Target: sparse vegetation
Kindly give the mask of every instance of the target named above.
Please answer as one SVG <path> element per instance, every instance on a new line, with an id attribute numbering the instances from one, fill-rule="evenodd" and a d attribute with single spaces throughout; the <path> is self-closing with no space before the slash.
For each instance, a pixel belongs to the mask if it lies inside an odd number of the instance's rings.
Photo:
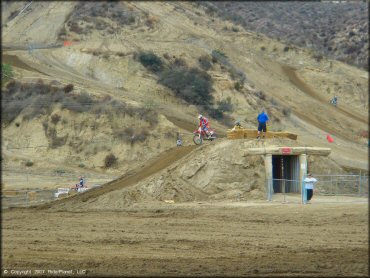
<path id="1" fill-rule="evenodd" d="M 104 160 L 104 165 L 106 168 L 110 168 L 114 166 L 117 162 L 118 159 L 117 158 L 114 154 L 110 153 L 112 154 L 107 155 Z"/>
<path id="2" fill-rule="evenodd" d="M 255 92 L 255 95 L 260 99 L 264 101 L 266 100 L 266 94 L 262 91 L 259 91 Z"/>
<path id="3" fill-rule="evenodd" d="M 231 5 L 226 1 L 218 1 L 210 3 L 201 1 L 199 5 L 204 7 L 207 13 L 217 14 L 223 19 L 228 20 L 250 31 L 258 33 L 262 33 L 270 37 L 301 47 L 306 47 L 311 49 L 319 55 L 327 56 L 357 66 L 368 69 L 368 50 L 369 46 L 368 39 L 368 1 L 359 2 L 349 1 L 343 1 L 339 4 L 334 4 L 329 1 L 322 1 L 319 3 L 302 3 L 294 2 L 290 3 L 282 2 L 272 2 L 264 3 L 256 1 L 242 1 L 236 2 Z M 286 47 L 285 52 L 290 51 Z"/>
<path id="4" fill-rule="evenodd" d="M 32 160 L 27 160 L 29 161 L 26 161 L 25 165 L 26 167 L 30 167 L 34 165 L 34 162 L 30 161 Z"/>
<path id="5" fill-rule="evenodd" d="M 218 109 L 223 112 L 232 112 L 233 110 L 233 104 L 231 102 L 231 97 L 227 97 L 227 99 L 226 100 L 222 100 L 217 102 L 218 106 Z"/>
<path id="6" fill-rule="evenodd" d="M 121 101 L 116 100 L 109 97 L 103 97 L 100 99 L 92 96 L 86 92 L 72 92 L 65 95 L 64 87 L 56 87 L 50 84 L 45 84 L 41 79 L 35 83 L 23 83 L 16 81 L 9 81 L 4 90 L 3 89 L 2 118 L 4 123 L 9 124 L 19 115 L 23 114 L 23 120 L 29 120 L 42 115 L 51 115 L 55 106 L 59 106 L 64 109 L 77 113 L 87 112 L 92 113 L 97 117 L 103 114 L 111 115 L 114 114 L 123 116 L 127 114 L 132 117 L 136 117 L 147 122 L 152 126 L 156 125 L 158 121 L 158 116 L 156 112 L 150 108 L 138 107 L 132 107 Z M 53 115 L 50 120 L 55 124 L 60 121 L 60 116 Z M 43 124 L 44 130 L 48 130 L 48 122 L 44 120 Z"/>
<path id="7" fill-rule="evenodd" d="M 113 1 L 108 2 L 80 2 L 74 7 L 73 11 L 67 18 L 67 27 L 69 28 L 69 32 L 86 35 L 91 34 L 93 30 L 99 30 L 101 35 L 109 34 L 113 34 L 122 27 L 128 25 L 134 25 L 139 17 L 139 13 L 127 7 L 125 3 Z M 58 35 L 59 39 L 65 39 L 68 34 L 66 28 L 62 28 Z"/>

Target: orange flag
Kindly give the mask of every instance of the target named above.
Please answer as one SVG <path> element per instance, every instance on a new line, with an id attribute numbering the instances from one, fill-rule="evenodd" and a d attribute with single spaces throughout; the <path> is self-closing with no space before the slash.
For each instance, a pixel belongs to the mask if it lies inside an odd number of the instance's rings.
<path id="1" fill-rule="evenodd" d="M 71 46 L 72 44 L 72 42 L 70 41 L 64 41 L 63 45 L 66 46 Z"/>

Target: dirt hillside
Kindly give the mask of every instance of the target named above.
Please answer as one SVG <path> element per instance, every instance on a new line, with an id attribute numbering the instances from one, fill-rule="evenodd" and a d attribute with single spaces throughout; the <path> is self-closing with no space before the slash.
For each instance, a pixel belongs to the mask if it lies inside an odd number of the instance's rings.
<path id="1" fill-rule="evenodd" d="M 69 2 L 34 2 L 18 15 L 27 2 L 3 3 L 3 45 L 5 49 L 3 60 L 13 66 L 14 77 L 19 84 L 6 84 L 10 96 L 26 94 L 40 87 L 52 99 L 52 92 L 61 92 L 74 85 L 69 97 L 61 94 L 54 104 L 45 108 L 46 96 L 38 95 L 37 101 L 30 97 L 21 104 L 16 96 L 6 99 L 10 117 L 7 123 L 3 122 L 4 169 L 9 173 L 27 171 L 34 173 L 41 171 L 50 175 L 61 169 L 72 177 L 91 172 L 119 176 L 137 167 L 141 161 L 150 159 L 175 146 L 176 138 L 180 134 L 186 145 L 191 144 L 191 133 L 197 124 L 197 113 L 204 113 L 221 137 L 237 118 L 248 128 L 256 128 L 256 116 L 263 107 L 271 118 L 269 130 L 298 132 L 301 144 L 331 147 L 333 159 L 343 166 L 368 170 L 368 118 L 367 72 L 324 57 L 319 62 L 310 50 L 289 46 L 260 34 L 245 31 L 229 32 L 234 24 L 215 17 L 210 17 L 205 9 L 183 2 L 121 2 L 103 3 L 93 6 L 87 3 Z M 209 81 L 211 104 L 194 103 L 177 95 L 176 82 L 162 81 L 171 71 L 155 72 L 140 62 L 140 55 L 151 51 L 165 67 L 177 67 L 176 73 L 196 74 Z M 113 153 L 117 160 L 114 167 L 106 167 L 105 158 Z M 328 104 L 334 94 L 339 96 L 338 108 Z M 331 145 L 326 140 L 326 134 L 331 134 L 335 140 Z M 23 109 L 28 101 L 36 110 Z M 105 102 L 108 109 L 99 107 L 98 102 Z M 182 93 L 192 93 L 193 87 L 188 87 Z"/>

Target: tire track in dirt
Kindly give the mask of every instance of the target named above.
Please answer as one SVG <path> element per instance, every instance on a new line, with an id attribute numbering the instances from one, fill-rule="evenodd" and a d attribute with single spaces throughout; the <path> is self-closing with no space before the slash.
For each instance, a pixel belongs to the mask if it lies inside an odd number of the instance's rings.
<path id="1" fill-rule="evenodd" d="M 333 108 L 328 102 L 326 99 L 321 96 L 306 84 L 297 74 L 295 69 L 289 66 L 283 65 L 282 68 L 283 72 L 287 75 L 290 81 L 290 82 L 303 92 L 307 94 L 313 98 L 319 101 L 324 105 L 328 107 Z M 337 106 L 335 109 L 345 115 L 352 118 L 353 119 L 367 124 L 368 123 L 367 119 L 365 119 L 359 115 L 357 115 L 348 111 L 342 107 Z"/>
<path id="2" fill-rule="evenodd" d="M 63 204 L 70 203 L 74 204 L 78 203 L 85 202 L 90 199 L 98 197 L 106 193 L 133 185 L 150 176 L 166 168 L 183 157 L 188 154 L 192 151 L 198 146 L 195 145 L 189 145 L 191 146 L 177 147 L 164 152 L 157 157 L 151 160 L 144 166 L 138 168 L 127 173 L 120 178 L 116 180 L 110 182 L 98 188 L 94 188 L 81 194 L 73 195 L 73 196 L 58 200 L 48 204 L 44 204 L 36 207 L 38 209 L 46 209 L 54 207 Z"/>

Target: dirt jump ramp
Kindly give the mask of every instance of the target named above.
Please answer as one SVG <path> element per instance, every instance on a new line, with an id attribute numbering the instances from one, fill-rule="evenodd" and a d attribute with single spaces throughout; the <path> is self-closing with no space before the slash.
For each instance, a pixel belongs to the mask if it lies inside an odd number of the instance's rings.
<path id="1" fill-rule="evenodd" d="M 40 209 L 46 209 L 54 207 L 63 204 L 68 203 L 85 202 L 90 199 L 95 198 L 109 192 L 133 185 L 150 176 L 166 168 L 189 153 L 198 147 L 194 145 L 189 146 L 177 147 L 164 152 L 157 157 L 151 160 L 149 160 L 147 164 L 141 167 L 131 171 L 127 173 L 121 177 L 102 186 L 97 188 L 94 188 L 81 194 L 74 195 L 63 199 L 57 200 L 51 203 L 41 205 L 35 208 Z"/>

